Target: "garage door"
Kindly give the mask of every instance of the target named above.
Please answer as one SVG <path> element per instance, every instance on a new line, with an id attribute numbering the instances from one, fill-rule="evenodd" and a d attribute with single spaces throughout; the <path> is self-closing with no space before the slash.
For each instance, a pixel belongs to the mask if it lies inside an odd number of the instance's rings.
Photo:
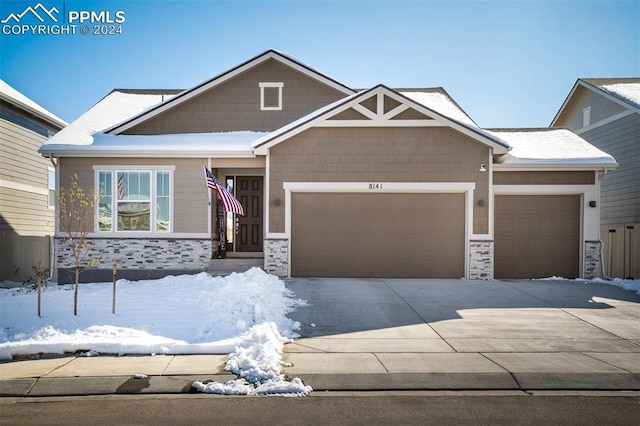
<path id="1" fill-rule="evenodd" d="M 291 259 L 293 276 L 350 277 L 444 277 L 459 278 L 464 276 L 465 230 L 465 200 L 463 194 L 363 194 L 293 193 L 292 198 Z"/>
<path id="2" fill-rule="evenodd" d="M 579 277 L 580 211 L 580 195 L 521 196 L 495 196 L 495 269 L 494 273 L 496 278 L 535 278 L 557 276 L 572 278 Z"/>

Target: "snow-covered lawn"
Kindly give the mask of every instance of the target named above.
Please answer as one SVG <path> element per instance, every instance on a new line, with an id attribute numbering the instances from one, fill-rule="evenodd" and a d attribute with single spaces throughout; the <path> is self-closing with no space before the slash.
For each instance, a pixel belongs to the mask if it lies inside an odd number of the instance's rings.
<path id="1" fill-rule="evenodd" d="M 194 383 L 194 387 L 204 392 L 228 393 L 289 394 L 305 395 L 312 390 L 297 380 L 286 382 L 281 374 L 283 345 L 297 336 L 298 323 L 288 319 L 286 315 L 307 302 L 295 298 L 280 279 L 255 268 L 241 274 L 232 274 L 227 277 L 213 277 L 207 274 L 172 276 L 157 280 L 135 281 L 119 280 L 117 284 L 116 313 L 112 315 L 112 283 L 88 283 L 79 285 L 78 317 L 73 315 L 73 285 L 50 285 L 42 291 L 42 318 L 37 317 L 37 293 L 23 287 L 0 289 L 0 359 L 11 359 L 14 355 L 55 354 L 82 352 L 88 354 L 230 354 L 225 368 L 238 375 L 239 379 L 226 384 Z"/>

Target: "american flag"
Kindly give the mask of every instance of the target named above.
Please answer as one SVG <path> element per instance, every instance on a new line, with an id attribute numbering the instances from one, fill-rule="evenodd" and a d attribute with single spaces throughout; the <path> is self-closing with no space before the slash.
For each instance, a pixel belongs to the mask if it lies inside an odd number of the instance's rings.
<path id="1" fill-rule="evenodd" d="M 215 190 L 222 202 L 223 208 L 224 211 L 231 212 L 244 216 L 244 209 L 242 205 L 222 184 L 209 170 L 206 166 L 204 166 L 205 178 L 207 187 Z"/>

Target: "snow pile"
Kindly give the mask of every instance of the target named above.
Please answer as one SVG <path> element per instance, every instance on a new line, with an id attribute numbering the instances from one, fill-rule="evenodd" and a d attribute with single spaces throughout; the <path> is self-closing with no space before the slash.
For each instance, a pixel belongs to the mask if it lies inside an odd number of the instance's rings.
<path id="1" fill-rule="evenodd" d="M 231 380 L 223 384 L 218 382 L 204 383 L 197 381 L 192 385 L 196 390 L 206 393 L 230 395 L 271 395 L 294 396 L 307 396 L 313 389 L 309 386 L 305 386 L 299 378 L 295 378 L 291 381 L 287 381 L 281 373 L 283 364 L 282 359 L 283 346 L 290 340 L 281 336 L 274 322 L 256 324 L 242 336 L 235 349 L 230 355 L 226 363 L 225 369 L 238 375 L 239 379 Z"/>
<path id="2" fill-rule="evenodd" d="M 73 285 L 50 285 L 42 292 L 42 319 L 37 316 L 37 297 L 35 292 L 20 288 L 0 289 L 0 359 L 9 359 L 16 355 L 26 355 L 42 353 L 58 354 L 92 351 L 103 354 L 228 354 L 245 339 L 244 333 L 257 324 L 272 323 L 284 340 L 297 337 L 298 324 L 285 316 L 306 302 L 293 297 L 282 281 L 255 267 L 246 272 L 225 277 L 213 277 L 207 274 L 171 276 L 158 280 L 135 281 L 119 280 L 117 284 L 116 315 L 111 313 L 112 283 L 89 283 L 80 285 L 78 316 L 73 316 Z"/>
<path id="3" fill-rule="evenodd" d="M 619 278 L 607 279 L 598 278 L 588 279 L 584 279 L 578 278 L 573 280 L 562 277 L 553 276 L 551 277 L 537 279 L 535 280 L 544 281 L 572 281 L 578 283 L 582 283 L 587 284 L 591 283 L 600 284 L 604 284 L 619 287 L 625 290 L 632 291 L 640 295 L 640 279 L 623 279 Z"/>
<path id="4" fill-rule="evenodd" d="M 610 280 L 607 280 L 599 278 L 595 278 L 589 281 L 595 283 L 607 284 L 615 286 L 622 288 L 626 290 L 632 291 L 639 295 L 640 295 L 640 279 L 633 280 L 629 279 L 614 278 Z"/>

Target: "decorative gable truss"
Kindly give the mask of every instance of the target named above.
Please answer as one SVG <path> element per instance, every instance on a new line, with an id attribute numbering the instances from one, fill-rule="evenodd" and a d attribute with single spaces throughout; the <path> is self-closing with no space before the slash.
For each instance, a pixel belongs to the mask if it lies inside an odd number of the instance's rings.
<path id="1" fill-rule="evenodd" d="M 505 154 L 509 149 L 509 145 L 500 139 L 476 127 L 449 118 L 383 85 L 379 85 L 371 89 L 349 96 L 304 117 L 255 141 L 252 146 L 256 155 L 266 155 L 269 148 L 283 141 L 312 127 L 444 127 L 450 127 L 493 148 L 495 154 Z"/>
<path id="2" fill-rule="evenodd" d="M 397 99 L 401 95 L 393 96 L 393 92 L 387 93 L 383 90 L 379 90 L 342 112 L 316 125 L 318 127 L 439 127 L 445 124 L 413 108 Z"/>

